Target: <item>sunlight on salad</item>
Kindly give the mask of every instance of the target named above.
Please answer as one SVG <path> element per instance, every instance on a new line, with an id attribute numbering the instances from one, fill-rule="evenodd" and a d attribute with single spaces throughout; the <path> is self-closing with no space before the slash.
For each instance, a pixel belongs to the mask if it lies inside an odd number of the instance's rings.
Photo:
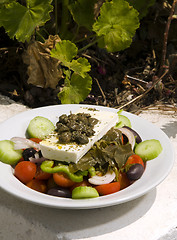
<path id="1" fill-rule="evenodd" d="M 9 140 L 4 140 L 0 141 L 0 162 L 11 165 L 14 170 L 14 175 L 19 181 L 35 191 L 57 197 L 76 199 L 83 199 L 94 198 L 115 193 L 126 188 L 142 177 L 145 170 L 146 162 L 156 158 L 162 151 L 162 147 L 160 141 L 155 139 L 142 140 L 140 135 L 133 129 L 130 120 L 119 111 L 118 113 L 109 112 L 93 109 L 84 109 L 84 108 L 75 113 L 63 114 L 58 117 L 58 121 L 54 124 L 47 118 L 40 116 L 31 119 L 25 133 L 26 138 L 15 136 Z"/>

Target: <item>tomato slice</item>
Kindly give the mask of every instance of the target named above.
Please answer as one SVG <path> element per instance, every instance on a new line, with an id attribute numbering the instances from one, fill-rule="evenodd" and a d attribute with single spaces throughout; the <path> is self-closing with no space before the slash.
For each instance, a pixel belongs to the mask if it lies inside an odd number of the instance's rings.
<path id="1" fill-rule="evenodd" d="M 100 195 L 106 195 L 114 193 L 119 191 L 120 189 L 120 182 L 113 182 L 111 183 L 105 184 L 97 186 L 95 188 L 98 192 Z"/>
<path id="2" fill-rule="evenodd" d="M 83 182 L 79 182 L 75 183 L 71 188 L 71 192 L 74 188 L 81 186 L 91 186 L 91 184 L 86 180 L 81 181 Z"/>
<path id="3" fill-rule="evenodd" d="M 37 138 L 30 138 L 31 141 L 38 143 L 42 141 L 41 139 Z"/>
<path id="4" fill-rule="evenodd" d="M 145 167 L 144 164 L 143 160 L 142 159 L 139 155 L 135 154 L 134 154 L 130 156 L 127 161 L 125 165 L 125 167 L 129 165 L 136 164 L 138 164 L 136 163 L 143 165 L 141 166 Z"/>
<path id="5" fill-rule="evenodd" d="M 47 189 L 47 185 L 46 185 L 45 181 L 36 179 L 32 179 L 31 181 L 26 184 L 26 186 L 34 190 L 42 193 L 46 193 Z"/>
<path id="6" fill-rule="evenodd" d="M 26 184 L 26 183 L 30 181 L 35 177 L 36 171 L 37 168 L 35 163 L 28 161 L 22 161 L 18 163 L 15 167 L 14 171 L 14 175 L 22 182 Z"/>
<path id="7" fill-rule="evenodd" d="M 53 176 L 54 182 L 58 185 L 62 187 L 70 187 L 74 185 L 76 183 L 74 182 L 70 179 L 69 179 L 65 173 L 59 172 L 61 173 L 54 173 Z"/>
<path id="8" fill-rule="evenodd" d="M 130 185 L 130 181 L 127 176 L 126 173 L 121 173 L 120 171 L 119 175 L 120 189 L 121 190 L 129 186 Z"/>
<path id="9" fill-rule="evenodd" d="M 45 172 L 44 173 L 40 167 L 39 165 L 37 168 L 37 170 L 35 175 L 35 179 L 41 180 L 45 180 L 49 179 L 52 175 L 52 174 Z"/>

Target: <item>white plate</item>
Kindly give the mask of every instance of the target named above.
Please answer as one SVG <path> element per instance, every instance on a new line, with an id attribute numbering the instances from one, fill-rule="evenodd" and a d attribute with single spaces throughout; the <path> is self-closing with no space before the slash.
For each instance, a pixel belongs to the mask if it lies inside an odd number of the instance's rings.
<path id="1" fill-rule="evenodd" d="M 143 140 L 150 139 L 157 139 L 161 142 L 163 149 L 162 153 L 155 159 L 148 162 L 147 163 L 146 169 L 142 177 L 132 185 L 125 189 L 113 194 L 92 199 L 77 200 L 55 197 L 40 193 L 27 187 L 12 175 L 12 168 L 8 165 L 0 162 L 0 187 L 15 196 L 33 203 L 41 205 L 55 208 L 78 209 L 84 209 L 99 208 L 123 203 L 137 198 L 145 194 L 163 181 L 167 176 L 172 168 L 174 161 L 174 151 L 169 139 L 163 131 L 147 121 L 135 115 L 125 112 L 122 113 L 129 118 L 132 124 L 132 128 L 136 130 L 139 133 Z M 31 119 L 37 116 L 43 116 L 49 118 L 55 124 L 58 120 L 58 116 L 65 113 L 68 114 L 72 111 L 76 111 L 81 105 L 58 105 L 34 109 L 23 112 L 11 118 L 0 124 L 0 140 L 10 139 L 10 138 L 15 136 L 24 137 L 26 129 Z M 118 111 L 115 109 L 104 107 L 89 105 L 83 105 L 85 106 L 114 112 Z"/>

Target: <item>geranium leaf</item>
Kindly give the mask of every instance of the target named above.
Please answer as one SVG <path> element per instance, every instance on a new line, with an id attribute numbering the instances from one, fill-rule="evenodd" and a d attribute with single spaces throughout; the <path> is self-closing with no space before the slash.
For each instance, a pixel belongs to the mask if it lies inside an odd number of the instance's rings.
<path id="1" fill-rule="evenodd" d="M 15 2 L 17 0 L 0 0 L 0 4 L 7 4 L 14 1 Z"/>
<path id="2" fill-rule="evenodd" d="M 32 34 L 33 34 L 36 27 L 44 25 L 50 18 L 50 17 L 49 13 L 52 11 L 53 7 L 51 4 L 52 0 L 27 0 L 26 2 L 26 6 L 24 6 L 17 2 L 13 2 L 8 4 L 0 10 L 0 25 L 4 27 L 9 36 L 12 38 L 16 37 L 17 40 L 22 42 L 27 41 L 29 41 Z"/>
<path id="3" fill-rule="evenodd" d="M 73 3 L 69 5 L 69 9 L 72 15 L 74 20 L 79 26 L 83 26 L 89 29 L 90 31 L 92 28 L 92 26 L 94 22 L 94 6 L 96 2 L 96 0 L 78 0 Z"/>
<path id="4" fill-rule="evenodd" d="M 72 59 L 77 56 L 78 49 L 75 44 L 68 40 L 64 40 L 56 44 L 56 48 L 51 50 L 51 56 L 61 61 L 62 65 L 63 65 L 83 77 L 84 79 L 86 72 L 90 71 L 91 67 L 91 66 L 87 59 L 85 58 Z"/>
<path id="5" fill-rule="evenodd" d="M 149 7 L 153 6 L 155 4 L 156 0 L 140 0 L 142 1 L 138 0 L 128 0 L 126 1 L 130 3 L 129 4 L 135 8 L 139 13 L 139 17 L 140 19 L 147 15 Z"/>
<path id="6" fill-rule="evenodd" d="M 110 52 L 114 52 L 123 50 L 127 48 L 131 45 L 132 39 L 135 34 L 136 30 L 139 26 L 139 24 L 138 11 L 134 9 L 135 8 L 129 6 L 128 2 L 127 2 L 123 0 L 114 0 L 112 1 L 103 3 L 103 4 L 100 11 L 100 15 L 97 20 L 94 24 L 93 27 L 93 31 L 95 31 L 99 37 L 103 37 L 104 38 L 105 48 Z"/>
<path id="7" fill-rule="evenodd" d="M 65 80 L 65 85 L 63 89 L 58 95 L 59 99 L 60 99 L 62 104 L 77 104 L 84 100 L 88 95 L 91 90 L 92 83 L 92 79 L 88 74 L 83 78 L 79 75 L 75 73 L 73 73 L 70 81 L 67 76 Z"/>
<path id="8" fill-rule="evenodd" d="M 64 40 L 62 41 L 58 43 L 57 42 L 55 49 L 52 49 L 51 52 L 51 56 L 58 59 L 59 60 L 65 64 L 66 64 L 71 61 L 74 57 L 76 57 L 78 50 L 78 49 L 75 44 L 68 40 Z"/>
<path id="9" fill-rule="evenodd" d="M 72 60 L 72 62 L 70 64 L 69 68 L 79 75 L 84 78 L 86 76 L 86 72 L 89 72 L 91 70 L 91 66 L 87 59 L 85 58 L 79 58 L 76 60 Z"/>

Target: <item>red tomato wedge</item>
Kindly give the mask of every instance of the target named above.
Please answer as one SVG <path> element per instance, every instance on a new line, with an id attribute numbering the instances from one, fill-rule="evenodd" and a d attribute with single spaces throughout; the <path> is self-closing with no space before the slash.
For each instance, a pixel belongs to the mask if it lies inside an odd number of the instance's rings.
<path id="1" fill-rule="evenodd" d="M 79 182 L 75 183 L 71 188 L 71 192 L 74 188 L 81 186 L 91 186 L 91 184 L 86 180 L 81 181 L 83 182 Z"/>
<path id="2" fill-rule="evenodd" d="M 120 182 L 114 182 L 110 183 L 101 185 L 95 187 L 96 190 L 98 191 L 99 195 L 106 195 L 114 193 L 119 191 L 120 189 Z"/>
<path id="3" fill-rule="evenodd" d="M 52 174 L 45 172 L 42 171 L 39 165 L 37 168 L 37 170 L 35 175 L 35 179 L 42 180 L 46 180 L 50 178 Z"/>
<path id="4" fill-rule="evenodd" d="M 29 161 L 22 161 L 18 163 L 15 167 L 14 171 L 14 175 L 22 182 L 26 184 L 27 183 L 32 180 L 35 176 L 37 167 L 36 168 L 36 164 Z"/>
<path id="5" fill-rule="evenodd" d="M 125 166 L 134 164 L 138 164 L 136 163 L 140 164 L 144 167 L 145 167 L 144 164 L 143 160 L 142 159 L 139 155 L 135 154 L 134 154 L 130 156 L 127 161 L 125 165 Z"/>
<path id="6" fill-rule="evenodd" d="M 70 187 L 74 185 L 76 183 L 74 182 L 70 179 L 69 179 L 65 173 L 54 173 L 53 176 L 54 182 L 58 185 L 62 187 Z"/>
<path id="7" fill-rule="evenodd" d="M 30 140 L 37 143 L 41 142 L 42 140 L 38 138 L 32 138 L 28 139 Z"/>
<path id="8" fill-rule="evenodd" d="M 121 190 L 129 186 L 130 185 L 130 181 L 127 176 L 126 173 L 121 173 L 120 171 L 119 175 L 120 189 Z"/>
<path id="9" fill-rule="evenodd" d="M 31 181 L 26 184 L 26 186 L 32 189 L 42 193 L 46 193 L 47 189 L 47 185 L 46 185 L 45 181 L 41 180 L 33 179 Z"/>

